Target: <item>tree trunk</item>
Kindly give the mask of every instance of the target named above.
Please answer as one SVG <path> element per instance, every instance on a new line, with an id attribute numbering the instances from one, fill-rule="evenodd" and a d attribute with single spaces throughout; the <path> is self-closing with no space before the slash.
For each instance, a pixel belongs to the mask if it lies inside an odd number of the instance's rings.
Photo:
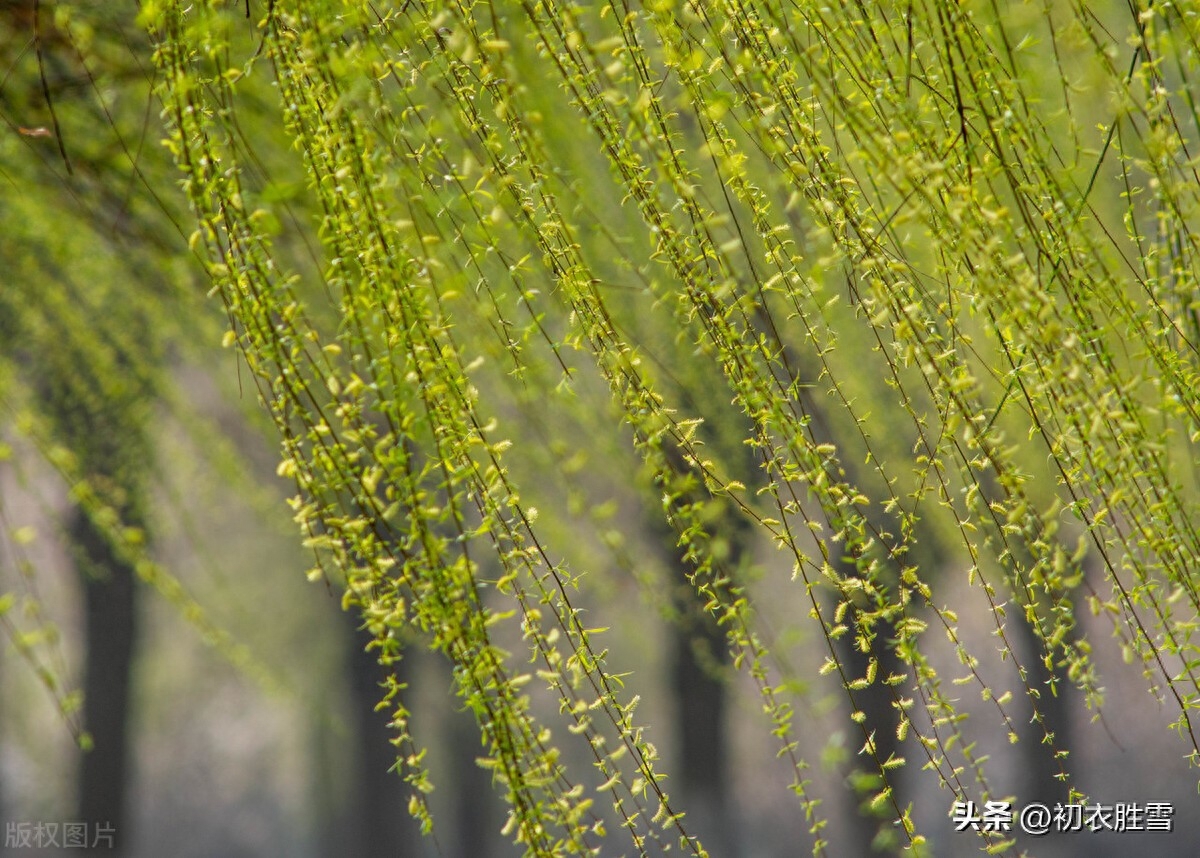
<path id="1" fill-rule="evenodd" d="M 712 616 L 704 612 L 693 594 L 693 604 L 683 607 L 683 619 L 672 631 L 672 683 L 678 709 L 676 721 L 681 805 L 688 813 L 683 823 L 687 831 L 698 837 L 713 856 L 731 856 L 735 855 L 734 816 L 732 811 L 726 742 L 727 689 L 724 674 L 728 667 L 729 655 L 725 636 Z"/>
<path id="2" fill-rule="evenodd" d="M 364 649 L 371 639 L 370 635 L 357 629 L 358 615 L 349 613 L 344 615 L 352 628 L 352 651 L 349 656 L 353 699 L 352 707 L 357 719 L 356 743 L 357 759 L 352 783 L 356 785 L 349 821 L 349 848 L 339 854 L 364 858 L 415 858 L 422 855 L 421 835 L 417 824 L 408 811 L 410 787 L 397 772 L 391 770 L 399 753 L 391 741 L 396 735 L 390 707 L 375 711 L 384 694 L 382 684 L 390 671 L 394 671 L 398 681 L 406 683 L 413 673 L 410 653 L 386 671 L 379 663 L 374 651 L 368 652 Z"/>
<path id="3" fill-rule="evenodd" d="M 866 676 L 871 658 L 877 661 L 876 680 L 865 688 L 851 692 L 851 708 L 864 713 L 863 730 L 848 720 L 848 748 L 851 753 L 847 775 L 849 786 L 847 796 L 854 804 L 848 815 L 851 848 L 845 853 L 865 856 L 880 852 L 893 852 L 890 841 L 895 835 L 896 807 L 904 809 L 906 800 L 898 769 L 887 772 L 887 784 L 892 790 L 892 798 L 872 808 L 869 801 L 885 786 L 879 767 L 893 756 L 903 756 L 897 734 L 898 722 L 893 689 L 882 682 L 890 675 L 905 673 L 905 668 L 890 644 L 893 635 L 890 627 L 877 627 L 870 652 L 860 651 L 851 632 L 839 637 L 834 644 L 838 660 L 850 681 Z M 858 753 L 865 745 L 864 732 L 873 737 L 874 753 Z"/>
<path id="4" fill-rule="evenodd" d="M 131 841 L 127 804 L 129 765 L 129 723 L 131 671 L 136 634 L 137 593 L 134 569 L 115 555 L 108 542 L 82 510 L 73 511 L 68 531 L 78 554 L 85 604 L 85 659 L 83 724 L 92 741 L 92 749 L 82 754 L 78 791 L 77 819 L 86 824 L 88 845 L 99 840 L 99 850 L 108 856 L 125 854 Z"/>
<path id="5" fill-rule="evenodd" d="M 1017 787 L 1019 803 L 1040 802 L 1052 806 L 1057 802 L 1068 803 L 1069 784 L 1057 777 L 1068 765 L 1055 758 L 1055 752 L 1070 749 L 1070 706 L 1075 687 L 1060 674 L 1052 692 L 1050 682 L 1055 675 L 1044 663 L 1044 645 L 1021 611 L 1015 611 L 1010 625 L 1017 629 L 1024 649 L 1023 662 L 1027 669 L 1027 683 L 1038 696 L 1029 700 L 1040 716 L 1040 722 L 1031 716 L 1018 732 L 1019 746 L 1022 750 L 1022 783 Z M 1052 741 L 1045 742 L 1048 734 Z"/>
<path id="6" fill-rule="evenodd" d="M 459 858 L 483 858 L 495 854 L 517 855 L 522 854 L 514 848 L 504 850 L 503 839 L 499 835 L 504 820 L 499 809 L 501 801 L 492 788 L 491 774 L 479 766 L 476 760 L 482 753 L 479 727 L 468 712 L 454 712 L 448 725 L 447 741 L 453 780 L 448 785 L 452 798 L 452 819 Z M 457 705 L 457 698 L 452 698 L 451 705 Z"/>

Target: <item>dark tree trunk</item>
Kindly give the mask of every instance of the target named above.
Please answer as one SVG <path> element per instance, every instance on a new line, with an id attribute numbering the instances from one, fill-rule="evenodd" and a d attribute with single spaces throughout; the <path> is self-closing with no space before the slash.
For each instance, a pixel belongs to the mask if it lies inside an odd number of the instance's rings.
<path id="1" fill-rule="evenodd" d="M 865 715 L 861 728 L 848 720 L 848 749 L 851 754 L 847 773 L 849 788 L 846 793 L 854 805 L 849 814 L 851 849 L 845 853 L 867 856 L 880 850 L 890 853 L 892 846 L 887 842 L 894 838 L 898 830 L 895 824 L 897 807 L 904 809 L 906 802 L 899 768 L 886 772 L 886 785 L 892 788 L 892 798 L 871 808 L 870 801 L 885 785 L 880 767 L 891 758 L 904 756 L 897 734 L 899 722 L 894 704 L 894 690 L 883 682 L 890 675 L 906 673 L 904 666 L 890 644 L 892 633 L 890 627 L 877 627 L 870 653 L 859 650 L 853 634 L 847 633 L 836 640 L 834 645 L 838 660 L 850 682 L 866 676 L 871 658 L 876 659 L 876 680 L 865 688 L 850 692 L 850 706 Z M 859 753 L 866 743 L 866 734 L 873 737 L 874 753 Z M 884 838 L 877 842 L 880 833 Z"/>
<path id="2" fill-rule="evenodd" d="M 83 724 L 92 741 L 92 749 L 82 754 L 79 784 L 77 819 L 87 825 L 88 845 L 99 840 L 100 851 L 108 855 L 126 854 L 131 837 L 127 809 L 127 791 L 129 779 L 129 723 L 131 672 L 136 633 L 137 592 L 134 569 L 115 555 L 107 540 L 82 510 L 74 510 L 68 530 L 78 556 L 85 603 L 85 659 Z"/>
<path id="3" fill-rule="evenodd" d="M 669 790 L 677 807 L 686 813 L 683 823 L 686 832 L 698 838 L 713 858 L 732 858 L 738 854 L 737 818 L 729 768 L 727 726 L 731 660 L 727 637 L 688 578 L 692 572 L 690 561 L 680 554 L 675 531 L 661 521 L 657 535 L 670 547 L 668 555 L 679 572 L 674 591 L 678 621 L 672 626 L 668 667 L 676 708 L 675 728 L 677 788 Z M 736 579 L 751 533 L 745 523 L 732 516 L 725 518 L 716 538 L 727 540 L 729 548 L 720 573 Z"/>
<path id="4" fill-rule="evenodd" d="M 450 712 L 440 730 L 427 731 L 431 737 L 440 731 L 448 768 L 435 795 L 438 826 L 435 830 L 436 842 L 422 835 L 418 824 L 407 811 L 412 789 L 396 771 L 390 771 L 399 753 L 391 741 L 396 735 L 390 708 L 375 713 L 374 709 L 383 696 L 387 672 L 365 648 L 371 636 L 355 628 L 350 666 L 353 691 L 352 705 L 357 721 L 357 762 L 352 778 L 356 797 L 342 826 L 347 832 L 336 854 L 369 858 L 414 858 L 433 855 L 484 858 L 491 854 L 519 854 L 498 846 L 497 839 L 503 823 L 498 798 L 492 788 L 490 775 L 475 762 L 482 753 L 479 728 L 467 713 Z M 417 661 L 426 655 L 417 647 L 411 647 L 393 668 L 398 682 L 411 684 L 417 675 Z M 347 614 L 348 621 L 353 627 L 358 617 Z M 412 694 L 404 693 L 406 702 L 413 703 Z M 456 705 L 453 696 L 447 705 Z"/>
<path id="5" fill-rule="evenodd" d="M 726 741 L 727 695 L 725 672 L 728 668 L 729 656 L 725 636 L 713 617 L 704 611 L 693 596 L 695 604 L 684 606 L 681 623 L 672 630 L 672 652 L 671 673 L 677 708 L 678 771 L 681 805 L 687 811 L 684 827 L 700 839 L 712 856 L 723 858 L 734 855 L 734 816 L 732 812 Z"/>
<path id="6" fill-rule="evenodd" d="M 451 792 L 453 806 L 451 810 L 459 858 L 485 858 L 493 854 L 520 855 L 513 847 L 506 850 L 501 844 L 506 840 L 499 835 L 503 823 L 500 807 L 501 800 L 493 790 L 490 773 L 479 766 L 476 759 L 483 754 L 479 727 L 467 712 L 454 712 L 448 727 L 447 742 L 453 781 L 448 786 Z M 457 704 L 457 698 L 452 698 L 452 704 Z"/>
<path id="7" fill-rule="evenodd" d="M 1020 803 L 1039 802 L 1052 806 L 1057 802 L 1068 803 L 1069 784 L 1057 776 L 1066 770 L 1070 760 L 1060 761 L 1054 757 L 1056 752 L 1070 749 L 1070 710 L 1075 687 L 1060 674 L 1052 692 L 1050 681 L 1056 675 L 1046 668 L 1044 645 L 1026 619 L 1023 612 L 1014 612 L 1010 627 L 1017 628 L 1024 650 L 1023 663 L 1027 669 L 1027 682 L 1038 698 L 1030 700 L 1041 718 L 1039 722 L 1030 715 L 1018 731 L 1019 745 L 1022 750 L 1022 782 L 1017 788 Z M 1052 741 L 1045 741 L 1048 734 Z"/>
<path id="8" fill-rule="evenodd" d="M 406 682 L 412 675 L 412 651 L 386 671 L 378 662 L 375 651 L 367 652 L 364 647 L 371 641 L 370 635 L 353 627 L 352 650 L 349 657 L 352 692 L 352 709 L 356 717 L 356 744 L 357 758 L 353 779 L 355 798 L 351 805 L 347 849 L 339 854 L 364 858 L 414 858 L 423 854 L 419 827 L 408 811 L 411 788 L 393 768 L 399 752 L 392 742 L 396 735 L 391 708 L 375 709 L 385 693 L 382 685 L 390 671 L 394 671 L 399 682 Z M 359 619 L 356 614 L 345 614 L 349 623 L 355 627 Z"/>

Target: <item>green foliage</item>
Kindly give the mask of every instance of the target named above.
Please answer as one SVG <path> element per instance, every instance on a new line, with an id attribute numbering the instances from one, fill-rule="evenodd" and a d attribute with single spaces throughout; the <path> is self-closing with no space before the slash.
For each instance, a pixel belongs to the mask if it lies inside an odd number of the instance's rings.
<path id="1" fill-rule="evenodd" d="M 81 509 L 119 558 L 165 598 L 210 644 L 269 688 L 277 684 L 149 552 L 146 528 L 155 469 L 153 435 L 168 410 L 195 427 L 169 378 L 167 342 L 176 355 L 197 349 L 197 335 L 220 336 L 212 314 L 205 318 L 179 287 L 189 281 L 173 258 L 181 238 L 174 218 L 187 215 L 184 201 L 172 199 L 173 163 L 147 136 L 151 83 L 144 73 L 151 54 L 149 36 L 111 8 L 8 4 L 0 8 L 0 61 L 6 70 L 0 90 L 8 132 L 0 140 L 0 181 L 4 186 L 0 217 L 0 403 L 5 431 L 15 431 L 17 455 L 5 444 L 0 457 L 24 480 L 38 469 L 25 461 L 38 455 L 64 479 L 71 503 Z M 1 506 L 0 521 L 14 569 L 13 590 L 0 600 L 21 606 L 0 618 L 6 637 L 53 697 L 73 734 L 85 745 L 78 715 L 79 702 L 57 625 L 65 606 L 45 603 L 29 545 L 44 535 L 15 525 Z M 86 576 L 107 574 L 80 562 Z"/>
<path id="2" fill-rule="evenodd" d="M 821 750 L 795 721 L 795 687 L 761 619 L 745 571 L 727 563 L 731 529 L 748 528 L 781 551 L 858 726 L 872 806 L 897 822 L 903 847 L 922 852 L 925 838 L 893 789 L 896 770 L 911 766 L 962 798 L 998 797 L 972 730 L 1017 736 L 1015 702 L 991 691 L 946 591 L 963 578 L 984 597 L 997 648 L 1023 690 L 1069 785 L 1069 762 L 1043 722 L 1032 663 L 1009 638 L 1017 621 L 1033 628 L 1044 669 L 1100 707 L 1104 695 L 1081 612 L 1103 616 L 1158 695 L 1173 704 L 1184 755 L 1197 762 L 1200 683 L 1196 443 L 1200 436 L 1200 300 L 1197 296 L 1196 49 L 1200 18 L 1194 5 L 692 2 L 267 3 L 248 22 L 239 3 L 145 1 L 139 19 L 152 35 L 167 140 L 196 223 L 191 238 L 281 441 L 280 475 L 295 481 L 294 516 L 315 559 L 312 577 L 338 581 L 388 665 L 413 632 L 454 662 L 456 690 L 481 727 L 483 758 L 511 804 L 510 834 L 533 855 L 601 854 L 607 835 L 643 856 L 669 844 L 706 855 L 674 802 L 603 639 L 580 610 L 591 583 L 571 560 L 635 567 L 591 487 L 635 483 L 654 494 L 688 564 L 687 582 L 724 630 L 736 667 L 750 677 L 820 855 L 828 821 L 805 771 Z M 915 759 L 882 758 L 856 694 L 884 686 Z M 402 763 L 420 817 L 428 784 L 400 688 L 390 688 Z M 836 650 L 845 638 L 864 654 L 893 649 L 907 673 L 852 672 Z M 973 686 L 996 711 L 992 725 L 969 724 L 954 687 Z M 565 745 L 581 742 L 599 774 L 573 772 Z M 574 552 L 574 529 L 600 527 L 595 552 Z M 601 795 L 624 830 L 605 834 Z M 538 708 L 548 689 L 562 719 Z M 523 658 L 500 642 L 521 640 Z"/>

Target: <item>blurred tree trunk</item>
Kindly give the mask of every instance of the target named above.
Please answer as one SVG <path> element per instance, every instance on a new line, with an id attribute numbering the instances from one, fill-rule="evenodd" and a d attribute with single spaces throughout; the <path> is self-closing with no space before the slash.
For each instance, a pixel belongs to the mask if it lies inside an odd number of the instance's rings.
<path id="1" fill-rule="evenodd" d="M 853 630 L 835 640 L 834 647 L 839 661 L 849 681 L 867 676 L 870 660 L 876 660 L 876 680 L 864 688 L 850 692 L 851 708 L 863 713 L 862 731 L 847 719 L 849 761 L 847 777 L 850 787 L 845 794 L 853 804 L 847 815 L 851 849 L 846 853 L 864 856 L 891 851 L 888 835 L 894 832 L 895 804 L 904 809 L 906 800 L 899 769 L 887 772 L 887 784 L 893 791 L 894 801 L 888 801 L 873 809 L 869 802 L 884 786 L 879 766 L 894 756 L 903 756 L 897 732 L 899 721 L 893 704 L 893 689 L 882 682 L 889 676 L 908 672 L 889 642 L 894 636 L 891 626 L 877 627 L 870 651 L 864 652 L 856 645 Z M 864 732 L 873 739 L 874 754 L 864 751 Z"/>
<path id="2" fill-rule="evenodd" d="M 108 367 L 88 355 L 70 336 L 65 336 L 46 367 L 37 391 L 56 434 L 79 457 L 79 474 L 94 494 L 96 509 L 73 508 L 66 526 L 83 594 L 84 610 L 83 728 L 91 742 L 84 746 L 79 765 L 77 819 L 87 824 L 87 840 L 106 854 L 126 854 L 132 841 L 132 821 L 127 805 L 133 738 L 130 732 L 131 684 L 137 634 L 138 583 L 134 560 L 119 548 L 128 533 L 145 530 L 148 522 L 145 480 L 152 455 L 143 405 L 149 396 L 148 388 L 129 383 L 123 376 L 129 369 L 119 355 Z"/>
<path id="3" fill-rule="evenodd" d="M 68 531 L 76 551 L 84 596 L 84 639 L 85 649 L 83 723 L 93 745 L 81 755 L 76 818 L 86 824 L 89 847 L 99 833 L 111 833 L 116 853 L 106 847 L 108 841 L 100 838 L 100 850 L 107 854 L 126 854 L 130 840 L 131 821 L 126 812 L 130 765 L 129 720 L 132 664 L 137 633 L 137 588 L 133 566 L 117 557 L 109 542 L 82 510 L 73 510 Z"/>
<path id="4" fill-rule="evenodd" d="M 455 712 L 449 723 L 445 739 L 450 760 L 452 782 L 448 784 L 452 805 L 450 822 L 454 827 L 458 858 L 486 858 L 493 854 L 520 855 L 520 851 L 513 848 L 502 850 L 504 839 L 497 836 L 504 823 L 500 813 L 500 800 L 492 788 L 490 773 L 479 766 L 477 760 L 482 751 L 479 727 L 467 712 Z M 450 696 L 449 703 L 457 705 L 457 700 Z"/>
<path id="5" fill-rule="evenodd" d="M 687 813 L 683 826 L 693 835 L 699 837 L 712 856 L 734 856 L 736 842 L 727 749 L 727 682 L 725 674 L 729 664 L 728 646 L 724 633 L 711 615 L 704 611 L 695 595 L 689 594 L 692 604 L 681 606 L 681 621 L 671 629 L 672 658 L 670 670 L 677 709 L 676 725 L 681 806 Z"/>
<path id="6" fill-rule="evenodd" d="M 392 742 L 396 734 L 389 708 L 376 712 L 375 708 L 384 693 L 383 684 L 391 671 L 399 682 L 412 688 L 425 655 L 419 646 L 407 647 L 402 659 L 386 671 L 378 662 L 375 653 L 365 649 L 372 637 L 357 627 L 357 615 L 343 614 L 353 633 L 353 648 L 349 664 L 353 693 L 352 707 L 356 717 L 356 763 L 352 779 L 356 796 L 345 822 L 348 837 L 336 848 L 339 855 L 398 858 L 437 855 L 441 858 L 486 858 L 496 846 L 496 834 L 502 826 L 497 797 L 492 789 L 490 775 L 475 762 L 481 751 L 479 728 L 468 714 L 454 711 L 446 719 L 440 731 L 448 767 L 438 794 L 445 799 L 434 808 L 439 823 L 435 831 L 436 842 L 423 836 L 408 810 L 411 787 L 392 768 L 399 752 Z M 403 695 L 410 704 L 414 699 L 411 690 Z M 448 693 L 448 706 L 456 702 Z"/>
<path id="7" fill-rule="evenodd" d="M 1069 799 L 1069 783 L 1059 779 L 1060 772 L 1069 767 L 1070 759 L 1063 763 L 1055 758 L 1055 751 L 1069 750 L 1071 745 L 1070 712 L 1075 689 L 1071 683 L 1045 666 L 1045 645 L 1020 610 L 1016 611 L 1009 625 L 1017 630 L 1023 650 L 1022 663 L 1027 667 L 1027 684 L 1038 696 L 1029 700 L 1040 716 L 1040 723 L 1030 715 L 1018 730 L 1019 746 L 1023 749 L 1022 782 L 1016 787 L 1019 804 L 1039 802 L 1052 806 L 1057 802 L 1067 803 Z M 1049 733 L 1052 743 L 1044 741 Z"/>
<path id="8" fill-rule="evenodd" d="M 680 578 L 674 584 L 676 621 L 671 625 L 668 669 L 676 708 L 674 737 L 676 749 L 678 788 L 669 791 L 685 814 L 684 825 L 689 834 L 698 838 L 711 855 L 729 858 L 738 854 L 737 822 L 728 753 L 728 684 L 731 659 L 726 635 L 686 577 L 690 572 L 691 561 L 679 553 L 677 533 L 660 518 L 655 518 L 654 534 L 668 549 L 668 567 L 680 570 Z M 736 578 L 753 533 L 737 515 L 727 511 L 719 517 L 716 538 L 725 541 L 728 549 L 723 562 L 727 573 Z"/>
<path id="9" fill-rule="evenodd" d="M 1024 695 L 1041 720 L 1031 711 L 1018 726 L 1018 753 L 1021 758 L 1021 781 L 1014 787 L 1019 803 L 1041 802 L 1052 806 L 1057 802 L 1067 803 L 1069 799 L 1069 781 L 1059 780 L 1059 773 L 1068 771 L 1069 759 L 1064 762 L 1055 757 L 1057 751 L 1069 752 L 1071 743 L 1070 716 L 1071 700 L 1075 687 L 1064 675 L 1046 666 L 1046 644 L 1035 627 L 1028 620 L 1024 610 L 1020 608 L 1011 612 L 1009 626 L 1017 631 L 1012 645 L 1019 648 L 1017 655 L 1027 672 L 1026 683 L 1032 693 Z M 1014 552 L 1022 568 L 1032 569 L 1035 563 L 1032 551 L 1014 536 Z M 990 473 L 982 484 L 989 497 L 999 497 L 1001 491 Z M 1048 613 L 1044 603 L 1034 604 L 1034 609 L 1044 620 Z"/>
<path id="10" fill-rule="evenodd" d="M 411 651 L 387 670 L 380 665 L 374 652 L 364 649 L 372 639 L 370 634 L 357 628 L 359 620 L 357 614 L 344 613 L 345 622 L 351 627 L 352 643 L 349 662 L 352 696 L 351 707 L 356 719 L 354 776 L 350 779 L 355 789 L 348 820 L 348 843 L 341 844 L 338 854 L 363 858 L 412 858 L 422 855 L 422 839 L 418 825 L 408 812 L 410 787 L 392 768 L 397 758 L 397 748 L 391 743 L 397 732 L 390 724 L 393 717 L 389 706 L 376 712 L 376 706 L 385 694 L 382 685 L 391 672 L 401 684 L 409 682 L 414 674 Z"/>

